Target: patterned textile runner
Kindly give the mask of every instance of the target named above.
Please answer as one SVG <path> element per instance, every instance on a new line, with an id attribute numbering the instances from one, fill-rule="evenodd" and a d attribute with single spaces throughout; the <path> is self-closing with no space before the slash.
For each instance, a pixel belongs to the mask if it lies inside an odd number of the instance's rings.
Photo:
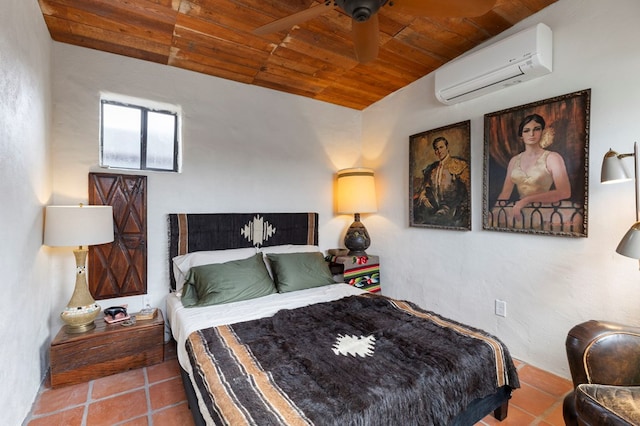
<path id="1" fill-rule="evenodd" d="M 371 294 L 363 294 L 297 309 L 280 311 L 272 317 L 193 332 L 187 341 L 187 349 L 194 374 L 195 387 L 206 406 L 205 418 L 209 423 L 239 425 L 390 425 L 446 425 L 473 400 L 493 394 L 500 386 L 519 387 L 516 370 L 506 347 L 497 339 L 482 331 L 446 319 L 406 302 Z"/>
<path id="2" fill-rule="evenodd" d="M 287 244 L 306 245 L 318 245 L 318 213 L 307 213 L 174 213 L 168 215 L 169 244 L 168 257 L 169 270 L 172 271 L 172 259 L 176 256 L 197 251 L 219 250 L 250 247 L 263 247 Z M 173 274 L 169 274 L 171 287 L 175 289 L 175 280 Z"/>

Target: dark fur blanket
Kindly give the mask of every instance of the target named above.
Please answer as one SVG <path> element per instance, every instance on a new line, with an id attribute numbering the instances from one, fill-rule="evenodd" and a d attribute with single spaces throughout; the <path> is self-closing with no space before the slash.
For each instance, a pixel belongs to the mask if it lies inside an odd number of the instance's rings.
<path id="1" fill-rule="evenodd" d="M 262 426 L 276 424 L 355 425 L 446 425 L 473 400 L 492 394 L 501 386 L 518 387 L 518 376 L 505 346 L 495 338 L 481 331 L 459 324 L 418 308 L 410 303 L 367 294 L 292 310 L 284 310 L 269 318 L 207 329 L 193 333 L 186 343 L 194 374 L 195 384 L 207 406 L 209 420 L 219 424 L 253 424 Z"/>

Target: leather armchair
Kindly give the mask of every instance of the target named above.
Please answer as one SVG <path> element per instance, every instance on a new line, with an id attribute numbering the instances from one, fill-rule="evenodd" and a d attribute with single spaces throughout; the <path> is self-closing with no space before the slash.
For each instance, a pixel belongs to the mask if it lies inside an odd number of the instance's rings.
<path id="1" fill-rule="evenodd" d="M 566 425 L 618 425 L 639 424 L 640 420 L 640 327 L 633 327 L 610 322 L 591 320 L 575 326 L 569 331 L 566 341 L 566 349 L 574 390 L 564 399 L 563 414 Z"/>

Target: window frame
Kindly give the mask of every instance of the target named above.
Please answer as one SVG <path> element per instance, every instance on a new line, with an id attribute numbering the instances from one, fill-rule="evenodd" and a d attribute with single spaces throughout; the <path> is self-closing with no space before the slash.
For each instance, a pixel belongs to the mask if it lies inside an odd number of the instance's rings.
<path id="1" fill-rule="evenodd" d="M 99 162 L 101 167 L 116 169 L 130 170 L 151 171 L 180 173 L 180 167 L 179 156 L 180 154 L 180 114 L 179 110 L 173 110 L 166 108 L 156 108 L 124 101 L 115 100 L 115 99 L 102 98 L 100 101 L 100 135 Z M 104 163 L 104 128 L 103 124 L 104 118 L 104 104 L 141 110 L 140 127 L 141 131 L 140 138 L 140 162 L 138 168 L 117 166 L 111 166 Z M 156 113 L 170 115 L 174 117 L 173 139 L 173 163 L 171 169 L 147 167 L 148 112 Z"/>

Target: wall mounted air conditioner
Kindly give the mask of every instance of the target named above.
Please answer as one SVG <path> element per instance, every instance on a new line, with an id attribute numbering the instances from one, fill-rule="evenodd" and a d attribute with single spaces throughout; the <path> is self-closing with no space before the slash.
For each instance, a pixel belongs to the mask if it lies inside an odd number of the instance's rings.
<path id="1" fill-rule="evenodd" d="M 435 93 L 438 100 L 443 103 L 448 105 L 464 101 L 525 81 L 533 79 L 552 72 L 552 32 L 550 28 L 541 23 L 517 33 L 482 49 L 449 62 L 438 69 L 435 74 Z"/>

